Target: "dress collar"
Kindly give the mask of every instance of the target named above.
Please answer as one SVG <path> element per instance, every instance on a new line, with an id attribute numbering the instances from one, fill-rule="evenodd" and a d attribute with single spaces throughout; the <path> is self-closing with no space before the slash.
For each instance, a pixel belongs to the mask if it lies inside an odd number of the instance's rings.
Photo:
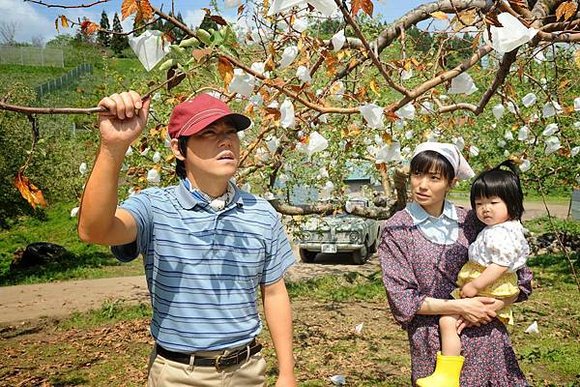
<path id="1" fill-rule="evenodd" d="M 447 218 L 451 220 L 458 221 L 457 212 L 454 205 L 450 201 L 445 200 L 442 213 L 439 217 L 434 217 L 424 210 L 422 206 L 415 202 L 409 203 L 407 206 L 407 210 L 413 220 L 414 225 L 418 225 L 430 219 L 438 219 Z"/>

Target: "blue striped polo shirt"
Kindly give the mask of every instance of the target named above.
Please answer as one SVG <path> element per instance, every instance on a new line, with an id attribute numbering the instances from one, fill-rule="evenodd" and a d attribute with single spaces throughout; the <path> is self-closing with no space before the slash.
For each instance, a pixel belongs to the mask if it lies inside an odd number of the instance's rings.
<path id="1" fill-rule="evenodd" d="M 243 345 L 259 334 L 262 328 L 257 306 L 259 284 L 268 285 L 280 280 L 285 272 L 295 261 L 291 248 L 278 214 L 267 201 L 237 188 L 233 200 L 223 210 L 215 211 L 206 203 L 196 199 L 181 182 L 178 186 L 142 190 L 138 195 L 129 197 L 121 206 L 132 214 L 136 221 L 138 232 L 136 241 L 127 245 L 112 247 L 113 254 L 121 261 L 129 261 L 141 254 L 144 260 L 145 272 L 153 310 L 151 333 L 157 343 L 167 349 L 185 353 L 206 350 L 217 350 Z"/>

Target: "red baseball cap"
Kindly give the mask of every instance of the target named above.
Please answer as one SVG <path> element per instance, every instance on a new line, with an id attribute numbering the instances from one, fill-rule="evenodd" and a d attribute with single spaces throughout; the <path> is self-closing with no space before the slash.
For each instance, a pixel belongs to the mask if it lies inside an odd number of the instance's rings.
<path id="1" fill-rule="evenodd" d="M 208 94 L 201 94 L 192 99 L 181 103 L 174 108 L 169 121 L 168 130 L 170 138 L 194 135 L 200 132 L 215 121 L 225 117 L 229 117 L 238 131 L 245 130 L 251 125 L 251 121 L 247 116 L 232 112 L 226 104 L 220 100 Z"/>

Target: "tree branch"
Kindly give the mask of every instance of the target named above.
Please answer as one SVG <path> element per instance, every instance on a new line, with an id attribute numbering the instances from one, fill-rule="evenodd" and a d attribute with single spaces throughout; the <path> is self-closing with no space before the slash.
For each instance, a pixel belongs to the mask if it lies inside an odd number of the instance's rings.
<path id="1" fill-rule="evenodd" d="M 110 1 L 111 0 L 98 0 L 92 3 L 87 4 L 75 5 L 69 5 L 49 4 L 39 0 L 22 0 L 25 2 L 29 2 L 37 4 L 43 6 L 47 8 L 61 8 L 65 9 L 84 8 L 89 8 L 99 4 L 106 3 Z"/>
<path id="2" fill-rule="evenodd" d="M 283 202 L 277 199 L 268 201 L 276 211 L 282 214 L 294 216 L 301 215 L 311 215 L 315 214 L 324 215 L 331 215 L 339 213 L 348 213 L 345 209 L 338 205 L 332 204 L 326 204 L 304 205 L 294 206 Z M 350 213 L 350 214 L 372 219 L 388 219 L 392 214 L 392 210 L 388 208 L 376 207 L 367 207 L 355 206 Z"/>
<path id="3" fill-rule="evenodd" d="M 239 68 L 244 70 L 247 73 L 261 80 L 270 87 L 271 87 L 277 90 L 307 107 L 318 112 L 323 113 L 356 114 L 360 112 L 359 108 L 349 108 L 327 107 L 313 103 L 299 96 L 298 94 L 286 89 L 283 85 L 278 84 L 266 77 L 262 74 L 254 71 L 239 61 L 225 54 L 219 54 L 220 56 Z"/>
<path id="4" fill-rule="evenodd" d="M 378 55 L 400 35 L 402 30 L 406 30 L 410 27 L 424 20 L 431 18 L 432 13 L 438 11 L 449 13 L 453 13 L 472 8 L 480 9 L 485 11 L 490 6 L 486 0 L 438 0 L 440 1 L 422 5 L 410 11 L 396 21 L 381 33 L 371 45 L 376 48 L 376 54 Z M 346 76 L 364 60 L 360 60 L 350 64 L 337 75 L 335 79 L 340 79 Z"/>
<path id="5" fill-rule="evenodd" d="M 190 36 L 195 36 L 195 32 L 190 29 L 189 27 L 182 23 L 176 18 L 170 15 L 166 14 L 159 9 L 151 5 L 152 10 L 153 9 L 154 13 L 161 17 L 162 18 L 176 26 L 176 27 L 180 29 Z"/>
<path id="6" fill-rule="evenodd" d="M 411 101 L 412 101 L 429 90 L 453 78 L 469 69 L 483 57 L 493 50 L 492 49 L 491 45 L 485 45 L 477 50 L 472 57 L 466 60 L 456 67 L 437 76 L 427 81 L 410 91 L 409 96 L 404 98 L 397 102 L 390 105 L 386 110 L 394 112 Z"/>
<path id="7" fill-rule="evenodd" d="M 335 2 L 341 11 L 344 17 L 347 22 L 354 30 L 356 34 L 361 41 L 366 50 L 367 54 L 371 59 L 373 63 L 386 80 L 387 84 L 397 91 L 405 96 L 408 96 L 408 90 L 402 86 L 397 84 L 391 79 L 389 75 L 380 61 L 378 57 L 378 51 L 375 53 L 365 38 L 357 24 L 352 17 L 341 0 L 335 0 Z"/>

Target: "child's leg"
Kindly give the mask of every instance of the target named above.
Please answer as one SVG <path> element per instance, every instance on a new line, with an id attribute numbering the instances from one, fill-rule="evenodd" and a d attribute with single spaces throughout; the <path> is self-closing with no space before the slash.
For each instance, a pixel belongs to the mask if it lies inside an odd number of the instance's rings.
<path id="1" fill-rule="evenodd" d="M 448 315 L 440 317 L 439 322 L 440 331 L 442 347 L 442 355 L 447 356 L 459 356 L 461 352 L 461 344 L 459 336 L 457 333 L 457 322 L 459 316 L 455 315 Z"/>
<path id="2" fill-rule="evenodd" d="M 460 355 L 461 349 L 461 345 L 456 326 L 459 316 L 442 316 L 439 320 L 440 333 L 442 345 L 442 353 L 438 352 L 434 372 L 429 376 L 417 379 L 416 384 L 419 387 L 460 387 L 459 380 L 464 361 L 464 357 Z"/>

